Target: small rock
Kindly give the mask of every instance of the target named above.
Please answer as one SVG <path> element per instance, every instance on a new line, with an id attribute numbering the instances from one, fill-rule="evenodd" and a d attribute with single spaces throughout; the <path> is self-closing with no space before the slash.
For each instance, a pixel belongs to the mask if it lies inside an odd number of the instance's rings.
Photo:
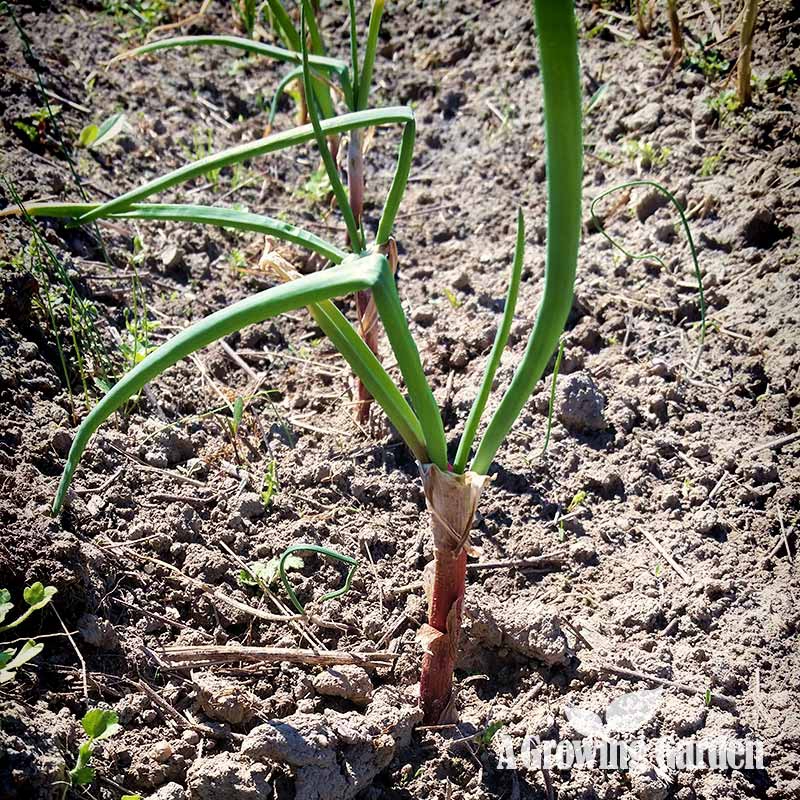
<path id="1" fill-rule="evenodd" d="M 584 372 L 579 372 L 560 377 L 558 383 L 557 417 L 568 430 L 575 432 L 598 431 L 606 428 L 604 413 L 606 402 L 605 396 L 600 392 L 590 375 Z"/>
<path id="2" fill-rule="evenodd" d="M 717 512 L 712 509 L 706 509 L 704 510 L 698 510 L 693 517 L 693 526 L 698 533 L 705 535 L 711 533 L 718 522 Z"/>
<path id="3" fill-rule="evenodd" d="M 169 463 L 166 456 L 163 451 L 159 449 L 160 450 L 150 450 L 144 453 L 144 460 L 147 465 L 160 469 L 165 469 L 168 467 Z"/>
<path id="4" fill-rule="evenodd" d="M 174 782 L 169 782 L 160 787 L 156 792 L 148 796 L 145 800 L 186 800 L 187 797 L 185 789 L 179 784 Z"/>
<path id="5" fill-rule="evenodd" d="M 160 259 L 164 269 L 168 271 L 177 269 L 183 263 L 184 255 L 181 249 L 176 244 L 170 244 L 161 252 Z"/>
<path id="6" fill-rule="evenodd" d="M 237 511 L 243 517 L 247 519 L 254 519 L 262 516 L 265 512 L 265 507 L 262 499 L 258 494 L 251 492 L 243 494 L 240 498 Z"/>
<path id="7" fill-rule="evenodd" d="M 57 428 L 53 434 L 51 440 L 51 444 L 55 452 L 62 457 L 66 457 L 72 444 L 72 436 L 70 432 L 61 428 Z"/>
<path id="8" fill-rule="evenodd" d="M 188 729 L 183 731 L 182 735 L 182 739 L 188 744 L 193 746 L 198 744 L 200 740 L 200 735 L 196 730 Z"/>
<path id="9" fill-rule="evenodd" d="M 650 763 L 640 758 L 631 760 L 629 767 L 629 774 L 632 788 L 638 800 L 666 800 L 668 792 L 667 787 L 656 774 L 655 769 Z"/>
<path id="10" fill-rule="evenodd" d="M 570 549 L 570 555 L 573 560 L 580 563 L 589 564 L 597 560 L 597 551 L 592 541 L 587 537 L 581 537 Z"/>
<path id="11" fill-rule="evenodd" d="M 469 356 L 463 342 L 458 342 L 450 355 L 450 366 L 456 369 L 461 369 L 469 362 Z"/>
<path id="12" fill-rule="evenodd" d="M 371 679 L 364 669 L 356 665 L 339 665 L 325 670 L 313 678 L 313 687 L 319 694 L 347 699 L 357 704 L 364 704 L 368 702 L 374 689 Z"/>
<path id="13" fill-rule="evenodd" d="M 166 763 L 171 757 L 173 752 L 172 747 L 169 742 L 165 740 L 162 740 L 154 744 L 150 752 L 153 759 L 159 763 Z"/>
<path id="14" fill-rule="evenodd" d="M 105 499 L 98 494 L 92 494 L 87 501 L 87 511 L 92 518 L 98 518 L 103 511 L 106 505 Z"/>

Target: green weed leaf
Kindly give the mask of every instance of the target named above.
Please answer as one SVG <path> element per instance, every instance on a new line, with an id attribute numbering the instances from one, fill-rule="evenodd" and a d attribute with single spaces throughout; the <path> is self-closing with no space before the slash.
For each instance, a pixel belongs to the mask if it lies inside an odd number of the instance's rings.
<path id="1" fill-rule="evenodd" d="M 86 148 L 90 147 L 93 142 L 97 139 L 99 132 L 98 126 L 93 123 L 90 123 L 81 130 L 78 141 L 78 146 Z"/>
<path id="2" fill-rule="evenodd" d="M 92 709 L 86 713 L 81 721 L 82 726 L 87 735 L 93 740 L 100 740 L 108 738 L 118 732 L 121 728 L 118 722 L 118 718 L 116 713 L 112 711 L 101 709 Z"/>
<path id="3" fill-rule="evenodd" d="M 242 585 L 253 586 L 259 586 L 263 585 L 270 586 L 277 581 L 279 574 L 280 557 L 269 559 L 269 562 L 257 561 L 249 565 L 249 572 L 245 570 L 240 570 L 238 577 L 239 581 Z M 297 570 L 302 568 L 304 565 L 303 559 L 296 556 L 288 556 L 283 568 L 287 571 L 291 569 Z"/>
<path id="4" fill-rule="evenodd" d="M 77 767 L 70 771 L 69 775 L 73 786 L 83 786 L 91 784 L 94 779 L 95 771 L 92 767 L 85 766 L 81 767 Z"/>
<path id="5" fill-rule="evenodd" d="M 57 589 L 51 585 L 46 587 L 40 582 L 36 582 L 29 587 L 26 587 L 23 592 L 23 599 L 30 607 L 31 611 L 40 609 L 49 603 L 53 596 L 57 593 Z"/>
<path id="6" fill-rule="evenodd" d="M 244 402 L 242 396 L 237 396 L 233 409 L 233 417 L 231 423 L 231 429 L 234 436 L 236 436 L 242 420 L 244 408 Z"/>
<path id="7" fill-rule="evenodd" d="M 0 684 L 7 683 L 16 678 L 16 670 L 39 654 L 44 648 L 44 644 L 35 642 L 34 640 L 28 640 L 16 654 L 13 649 L 5 650 L 0 653 Z"/>
<path id="8" fill-rule="evenodd" d="M 82 129 L 78 142 L 79 146 L 87 148 L 96 148 L 114 138 L 124 129 L 126 122 L 125 113 L 119 112 L 108 116 L 99 126 L 93 123 L 86 126 Z"/>
<path id="9" fill-rule="evenodd" d="M 14 605 L 11 601 L 10 592 L 4 588 L 0 590 L 0 622 L 1 624 Z"/>

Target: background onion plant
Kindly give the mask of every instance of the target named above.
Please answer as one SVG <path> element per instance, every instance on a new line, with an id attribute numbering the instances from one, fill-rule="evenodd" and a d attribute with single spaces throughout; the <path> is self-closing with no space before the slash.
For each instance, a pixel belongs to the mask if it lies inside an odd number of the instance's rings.
<path id="1" fill-rule="evenodd" d="M 208 155 L 101 204 L 28 204 L 27 214 L 71 218 L 83 225 L 99 219 L 175 220 L 257 232 L 304 247 L 332 262 L 329 268 L 301 277 L 285 271 L 280 284 L 224 308 L 189 327 L 147 355 L 112 387 L 87 415 L 75 434 L 53 505 L 53 514 L 60 513 L 80 458 L 97 428 L 147 383 L 184 357 L 246 326 L 304 306 L 339 351 L 404 440 L 419 465 L 433 535 L 434 559 L 427 572 L 429 618 L 420 635 L 424 648 L 420 693 L 426 721 L 433 724 L 449 718 L 453 705 L 453 670 L 460 631 L 470 530 L 483 485 L 496 454 L 551 360 L 571 306 L 581 223 L 582 152 L 581 101 L 574 8 L 571 3 L 540 0 L 533 2 L 544 100 L 547 165 L 547 239 L 544 287 L 534 327 L 514 376 L 479 437 L 494 377 L 509 335 L 521 277 L 525 238 L 524 219 L 518 213 L 516 244 L 504 316 L 465 429 L 451 463 L 441 413 L 427 379 L 398 294 L 390 258 L 392 229 L 409 177 L 416 130 L 413 112 L 407 107 L 366 108 L 382 2 L 373 3 L 368 40 L 360 70 L 350 0 L 351 54 L 350 64 L 307 52 L 306 25 L 312 18 L 303 0 L 298 53 L 232 37 L 201 37 L 289 61 L 302 75 L 311 123 Z M 226 208 L 145 202 L 152 196 L 214 170 L 311 141 L 316 142 L 348 233 L 348 248 L 340 247 L 292 224 L 258 214 Z M 331 138 L 349 134 L 354 157 L 360 157 L 362 134 L 368 127 L 400 126 L 401 137 L 397 163 L 374 237 L 369 238 L 362 225 L 359 192 L 342 184 L 330 145 Z M 367 292 L 384 327 L 406 389 L 392 381 L 371 347 L 335 305 L 332 299 Z M 326 116 L 327 76 L 338 79 L 348 113 Z M 196 36 L 152 43 L 137 52 L 202 43 Z"/>
<path id="2" fill-rule="evenodd" d="M 268 125 L 274 123 L 281 94 L 293 83 L 299 83 L 301 102 L 300 123 L 308 121 L 307 113 L 311 108 L 321 120 L 335 116 L 335 93 L 340 94 L 347 110 L 353 113 L 367 108 L 378 39 L 385 0 L 373 0 L 362 59 L 360 64 L 354 0 L 348 0 L 350 44 L 350 62 L 329 57 L 310 0 L 302 0 L 300 7 L 304 23 L 300 31 L 279 0 L 268 0 L 264 5 L 273 30 L 286 47 L 279 47 L 252 40 L 253 28 L 247 28 L 250 38 L 220 35 L 201 35 L 172 37 L 151 42 L 122 54 L 117 58 L 135 57 L 171 49 L 216 46 L 238 49 L 253 55 L 265 57 L 293 65 L 277 85 L 271 105 Z M 338 183 L 331 183 L 346 224 L 349 244 L 356 253 L 365 247 L 365 238 L 361 225 L 365 198 L 364 149 L 364 131 L 361 126 L 348 129 L 346 157 L 347 191 Z M 376 306 L 368 289 L 357 292 L 356 305 L 360 334 L 377 357 L 379 332 Z M 363 381 L 357 377 L 356 419 L 363 424 L 368 418 L 372 396 Z M 326 173 L 331 175 L 339 153 L 340 135 L 328 133 L 328 147 L 320 149 Z M 250 16 L 257 14 L 251 3 Z"/>

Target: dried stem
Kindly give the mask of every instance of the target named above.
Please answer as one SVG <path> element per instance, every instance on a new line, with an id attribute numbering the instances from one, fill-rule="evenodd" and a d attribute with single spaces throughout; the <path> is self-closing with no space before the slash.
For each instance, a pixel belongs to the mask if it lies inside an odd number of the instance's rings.
<path id="1" fill-rule="evenodd" d="M 678 3 L 677 0 L 667 0 L 667 13 L 671 36 L 670 65 L 675 66 L 680 61 L 684 47 L 684 41 L 679 17 L 677 7 Z"/>
<path id="2" fill-rule="evenodd" d="M 203 645 L 199 646 L 169 646 L 157 651 L 158 656 L 171 668 L 178 669 L 244 661 L 266 663 L 278 663 L 285 662 L 326 666 L 348 664 L 355 664 L 365 668 L 390 667 L 398 655 L 394 653 L 376 652 L 318 651 L 289 648 L 257 647 L 222 645 Z"/>
<path id="3" fill-rule="evenodd" d="M 753 38 L 758 9 L 758 0 L 745 0 L 740 37 L 740 48 L 737 73 L 737 93 L 740 106 L 747 106 L 752 102 L 751 79 L 751 66 Z"/>

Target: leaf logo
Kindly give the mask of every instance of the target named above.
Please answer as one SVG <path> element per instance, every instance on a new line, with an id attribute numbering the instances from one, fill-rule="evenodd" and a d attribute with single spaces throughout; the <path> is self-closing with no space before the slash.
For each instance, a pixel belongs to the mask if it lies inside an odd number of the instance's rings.
<path id="1" fill-rule="evenodd" d="M 653 690 L 641 690 L 625 694 L 615 700 L 607 707 L 605 715 L 606 719 L 605 725 L 599 716 L 591 711 L 577 707 L 565 707 L 565 713 L 567 719 L 574 729 L 584 737 L 591 737 L 604 739 L 615 733 L 632 733 L 642 726 L 654 716 L 664 690 L 660 688 Z"/>

